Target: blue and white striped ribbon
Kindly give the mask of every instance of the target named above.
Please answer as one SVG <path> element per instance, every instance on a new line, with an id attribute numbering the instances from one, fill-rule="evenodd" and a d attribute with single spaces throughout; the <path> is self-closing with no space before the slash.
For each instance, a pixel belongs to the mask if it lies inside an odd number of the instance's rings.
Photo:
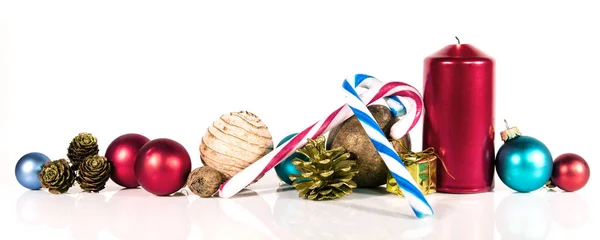
<path id="1" fill-rule="evenodd" d="M 357 74 L 345 79 L 343 84 L 346 94 L 347 103 L 359 121 L 369 137 L 374 146 L 388 167 L 392 175 L 397 182 L 404 195 L 407 199 L 415 214 L 419 218 L 433 215 L 433 210 L 421 192 L 400 158 L 387 138 L 378 125 L 375 119 L 367 108 L 367 103 L 363 102 L 356 90 L 361 87 L 368 87 L 373 84 L 377 84 L 379 81 L 371 76 L 363 74 Z M 390 108 L 395 114 L 399 114 L 398 102 L 406 112 L 405 106 L 397 96 L 390 96 L 386 100 Z M 412 116 L 412 114 L 407 115 Z"/>

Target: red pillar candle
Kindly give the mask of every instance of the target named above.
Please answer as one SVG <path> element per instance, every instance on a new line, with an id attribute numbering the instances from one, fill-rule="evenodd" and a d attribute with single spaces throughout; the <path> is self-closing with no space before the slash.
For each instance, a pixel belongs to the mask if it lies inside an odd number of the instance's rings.
<path id="1" fill-rule="evenodd" d="M 473 46 L 459 43 L 448 45 L 424 60 L 424 92 L 423 96 L 425 107 L 423 131 L 423 148 L 433 147 L 436 151 L 447 168 L 448 172 L 444 170 L 437 171 L 437 191 L 449 193 L 475 193 L 491 191 L 494 187 L 494 160 L 495 156 L 494 139 L 495 134 L 494 127 L 494 70 L 495 60 Z"/>

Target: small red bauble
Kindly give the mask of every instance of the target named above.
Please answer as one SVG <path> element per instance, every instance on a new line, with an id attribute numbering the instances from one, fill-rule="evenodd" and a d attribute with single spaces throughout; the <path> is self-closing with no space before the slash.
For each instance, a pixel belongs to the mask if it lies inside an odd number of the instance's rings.
<path id="1" fill-rule="evenodd" d="M 551 178 L 552 181 L 556 186 L 565 191 L 571 192 L 576 191 L 584 187 L 587 183 L 589 179 L 590 175 L 590 169 L 588 163 L 580 156 L 576 154 L 571 153 L 567 153 L 559 156 L 554 160 L 553 167 Z"/>
<path id="2" fill-rule="evenodd" d="M 106 151 L 105 156 L 111 164 L 112 169 L 110 177 L 112 181 L 121 186 L 128 188 L 133 188 L 139 186 L 136 176 L 135 177 L 134 165 L 138 151 L 147 143 L 150 141 L 147 137 L 139 134 L 129 133 L 131 134 L 125 134 L 117 138 L 111 142 Z"/>
<path id="3" fill-rule="evenodd" d="M 138 183 L 147 191 L 156 195 L 161 196 L 169 195 L 179 190 L 186 184 L 187 178 L 191 170 L 191 159 L 185 148 L 179 143 L 173 140 L 165 138 L 161 138 L 150 141 L 141 148 L 137 155 L 134 168 Z"/>

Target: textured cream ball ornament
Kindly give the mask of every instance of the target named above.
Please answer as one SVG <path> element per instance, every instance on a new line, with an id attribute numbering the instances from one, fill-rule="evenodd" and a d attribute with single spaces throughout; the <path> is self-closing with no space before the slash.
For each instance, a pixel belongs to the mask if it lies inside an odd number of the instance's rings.
<path id="1" fill-rule="evenodd" d="M 244 169 L 268 153 L 273 150 L 273 142 L 271 134 L 266 126 L 259 117 L 252 113 L 247 111 L 241 111 L 239 112 L 233 112 L 223 115 L 212 124 L 207 130 L 202 139 L 199 150 L 201 159 L 204 165 L 209 166 L 220 172 L 228 179 Z"/>

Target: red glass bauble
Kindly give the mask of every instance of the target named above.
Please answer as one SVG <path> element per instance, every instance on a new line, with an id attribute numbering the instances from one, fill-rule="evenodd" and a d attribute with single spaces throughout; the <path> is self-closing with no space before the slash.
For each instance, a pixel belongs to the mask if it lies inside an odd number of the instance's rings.
<path id="1" fill-rule="evenodd" d="M 163 138 L 150 141 L 141 148 L 137 155 L 134 168 L 138 183 L 147 191 L 156 195 L 163 196 L 171 194 L 179 190 L 186 184 L 187 178 L 191 170 L 191 159 L 185 148 L 179 143 L 174 140 Z"/>
<path id="2" fill-rule="evenodd" d="M 561 189 L 565 191 L 571 192 L 576 191 L 584 187 L 587 183 L 590 177 L 590 169 L 588 163 L 580 156 L 576 154 L 571 153 L 567 153 L 559 156 L 555 159 L 553 165 L 553 169 L 551 179 L 554 184 Z"/>
<path id="3" fill-rule="evenodd" d="M 117 138 L 111 142 L 106 151 L 105 156 L 111 164 L 112 168 L 110 178 L 118 185 L 128 188 L 133 188 L 139 186 L 136 176 L 135 177 L 134 165 L 137 153 L 144 145 L 150 141 L 147 137 L 137 134 L 129 133 L 131 134 L 125 134 Z"/>

